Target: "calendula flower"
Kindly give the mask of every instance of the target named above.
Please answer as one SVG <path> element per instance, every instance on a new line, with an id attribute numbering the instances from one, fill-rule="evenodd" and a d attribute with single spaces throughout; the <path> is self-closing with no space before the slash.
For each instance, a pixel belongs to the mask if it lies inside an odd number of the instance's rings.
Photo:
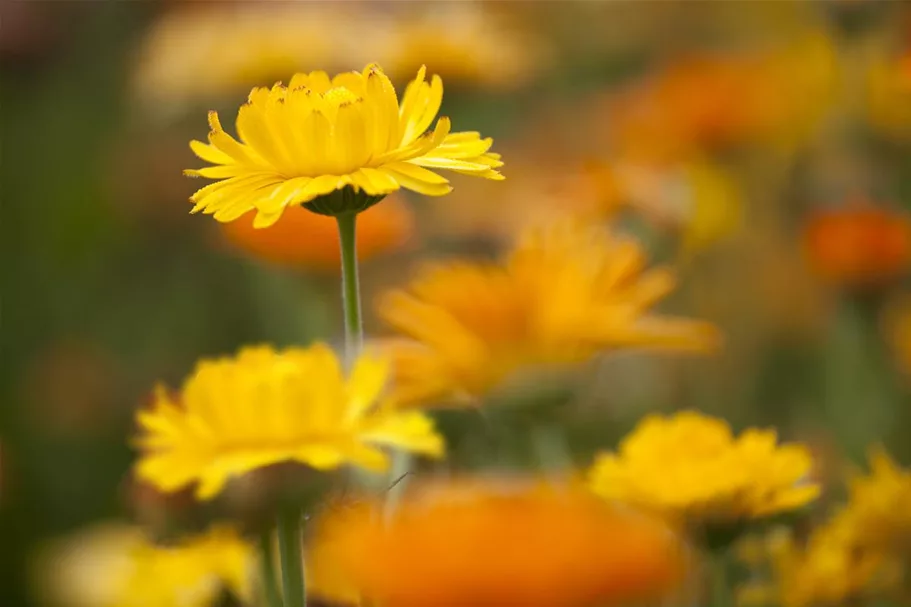
<path id="1" fill-rule="evenodd" d="M 856 288 L 876 286 L 896 280 L 906 273 L 911 265 L 911 220 L 906 214 L 862 202 L 849 204 L 842 208 L 814 212 L 807 221 L 804 236 L 805 250 L 811 267 L 820 278 L 837 286 Z"/>
<path id="2" fill-rule="evenodd" d="M 562 222 L 549 226 L 528 229 L 502 264 L 457 262 L 430 266 L 406 288 L 383 295 L 378 306 L 379 315 L 403 336 L 382 342 L 395 361 L 396 386 L 394 399 L 401 404 L 428 404 L 454 397 L 480 397 L 513 373 L 528 366 L 569 364 L 585 361 L 601 352 L 638 347 L 703 352 L 718 346 L 718 331 L 709 323 L 650 314 L 649 309 L 675 288 L 673 275 L 665 268 L 645 270 L 646 259 L 639 243 L 601 228 L 576 222 Z"/>
<path id="3" fill-rule="evenodd" d="M 386 607 L 503 607 L 597 607 L 658 598 L 671 590 L 681 574 L 683 552 L 674 535 L 660 523 L 620 506 L 604 503 L 579 486 L 560 486 L 519 479 L 436 481 L 411 487 L 391 516 L 382 517 L 382 504 L 369 500 L 346 509 L 334 509 L 316 523 L 316 537 L 310 554 L 325 567 L 333 567 L 335 584 L 322 589 L 326 599 L 345 599 L 331 594 L 345 579 L 366 601 Z"/>
<path id="4" fill-rule="evenodd" d="M 375 471 L 385 470 L 389 459 L 381 447 L 390 446 L 435 457 L 442 454 L 443 444 L 430 419 L 416 411 L 403 412 L 389 408 L 380 397 L 388 375 L 388 363 L 367 353 L 358 358 L 348 375 L 343 374 L 338 358 L 328 346 L 318 343 L 308 348 L 291 348 L 278 352 L 266 346 L 243 348 L 236 357 L 201 361 L 178 395 L 173 397 L 161 386 L 151 409 L 140 411 L 137 418 L 141 431 L 138 444 L 142 452 L 136 468 L 138 476 L 165 491 L 174 491 L 197 481 L 196 497 L 203 499 L 214 497 L 231 477 L 239 476 L 265 466 L 287 461 L 299 462 L 317 470 L 330 470 L 349 464 Z"/>
<path id="5" fill-rule="evenodd" d="M 835 75 L 835 46 L 825 33 L 814 32 L 772 51 L 689 56 L 676 60 L 620 96 L 608 98 L 606 110 L 611 131 L 627 153 L 654 158 L 675 158 L 703 148 L 727 146 L 755 140 L 777 140 L 786 144 L 803 139 L 823 115 Z M 791 90 L 791 95 L 780 95 L 783 89 Z"/>
<path id="6" fill-rule="evenodd" d="M 51 604 L 66 607 L 212 607 L 226 590 L 241 599 L 250 599 L 252 568 L 255 564 L 253 549 L 227 526 L 215 527 L 204 534 L 167 545 L 151 542 L 139 528 L 120 523 L 103 523 L 48 546 L 35 562 L 34 575 L 37 592 Z"/>
<path id="7" fill-rule="evenodd" d="M 590 485 L 595 492 L 605 497 L 624 501 L 698 530 L 720 528 L 795 510 L 814 500 L 819 494 L 819 486 L 809 481 L 812 463 L 809 451 L 800 444 L 778 445 L 775 432 L 771 430 L 748 429 L 736 438 L 725 421 L 686 410 L 672 416 L 650 415 L 641 421 L 631 434 L 624 438 L 617 453 L 603 453 L 598 455 L 589 473 Z"/>
<path id="8" fill-rule="evenodd" d="M 283 220 L 265 229 L 254 229 L 249 221 L 238 221 L 222 224 L 223 233 L 232 244 L 260 259 L 313 271 L 337 273 L 341 267 L 338 228 L 332 218 L 310 212 L 300 207 L 292 206 L 286 210 Z M 383 204 L 371 207 L 358 216 L 357 256 L 361 262 L 394 250 L 404 245 L 414 230 L 413 212 L 401 200 L 387 199 Z"/>
<path id="9" fill-rule="evenodd" d="M 774 577 L 771 586 L 777 600 L 787 607 L 806 607 L 892 599 L 910 596 L 908 564 L 911 560 L 911 472 L 900 467 L 880 447 L 870 454 L 870 474 L 856 476 L 851 482 L 849 500 L 829 520 L 815 529 L 803 546 L 790 537 L 770 551 Z"/>
<path id="10" fill-rule="evenodd" d="M 848 514 L 856 530 L 858 544 L 877 550 L 903 556 L 911 564 L 911 470 L 904 469 L 897 465 L 882 448 L 875 448 L 870 455 L 870 474 L 857 476 L 851 481 Z"/>
<path id="11" fill-rule="evenodd" d="M 836 517 L 814 529 L 805 543 L 798 542 L 791 533 L 776 533 L 767 539 L 765 558 L 771 578 L 748 584 L 740 589 L 741 605 L 779 604 L 788 607 L 835 606 L 868 601 L 880 595 L 894 580 L 894 566 L 880 553 L 859 549 L 854 541 L 854 529 L 844 517 Z"/>
<path id="12" fill-rule="evenodd" d="M 331 78 L 322 71 L 294 75 L 287 86 L 278 83 L 271 88 L 255 88 L 238 113 L 236 125 L 240 142 L 224 131 L 216 112 L 209 112 L 209 143 L 191 141 L 193 152 L 213 166 L 185 172 L 189 175 L 219 180 L 198 190 L 191 198 L 194 212 L 202 211 L 225 223 L 255 209 L 254 227 L 266 227 L 276 222 L 288 206 L 302 204 L 312 211 L 330 215 L 361 211 L 402 187 L 435 197 L 451 192 L 448 180 L 430 169 L 443 169 L 491 179 L 503 179 L 495 169 L 503 165 L 498 154 L 488 152 L 493 142 L 476 132 L 450 132 L 450 119 L 442 117 L 429 132 L 442 102 L 443 84 L 437 75 L 427 83 L 423 66 L 399 103 L 392 83 L 377 65 L 369 65 L 361 72 L 346 72 Z"/>

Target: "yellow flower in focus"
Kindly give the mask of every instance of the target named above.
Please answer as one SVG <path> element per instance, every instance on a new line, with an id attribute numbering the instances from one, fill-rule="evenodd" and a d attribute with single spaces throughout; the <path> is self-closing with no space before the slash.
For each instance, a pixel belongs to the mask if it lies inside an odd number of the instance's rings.
<path id="1" fill-rule="evenodd" d="M 444 169 L 490 179 L 503 179 L 495 169 L 503 165 L 498 154 L 488 152 L 493 142 L 476 132 L 450 133 L 450 119 L 441 117 L 432 131 L 428 130 L 439 112 L 443 91 L 442 80 L 436 75 L 427 83 L 423 66 L 408 86 L 400 104 L 392 83 L 377 65 L 369 65 L 361 72 L 344 72 L 331 79 L 322 71 L 294 75 L 287 87 L 277 83 L 271 88 L 255 88 L 238 113 L 236 126 L 240 142 L 224 131 L 216 112 L 209 112 L 209 144 L 193 140 L 190 147 L 202 159 L 214 165 L 196 170 L 187 170 L 185 174 L 219 180 L 198 190 L 190 199 L 195 205 L 192 211 L 213 214 L 216 220 L 228 223 L 255 209 L 254 227 L 267 227 L 279 219 L 286 207 L 303 203 L 312 211 L 330 215 L 361 211 L 401 187 L 436 197 L 451 192 L 448 180 L 430 169 Z"/>
<path id="2" fill-rule="evenodd" d="M 819 486 L 808 481 L 813 463 L 808 449 L 800 445 L 778 445 L 775 432 L 770 430 L 748 429 L 736 438 L 725 421 L 687 411 L 668 417 L 653 415 L 647 417 L 622 441 L 618 453 L 600 453 L 590 471 L 590 485 L 595 492 L 607 498 L 620 500 L 697 529 L 713 529 L 796 510 L 814 500 L 819 494 Z"/>
<path id="3" fill-rule="evenodd" d="M 39 556 L 34 572 L 36 591 L 51 604 L 66 607 L 212 607 L 226 589 L 243 600 L 251 597 L 251 569 L 254 565 L 254 552 L 235 532 L 225 527 L 217 527 L 200 536 L 186 539 L 174 545 L 160 545 L 152 543 L 139 528 L 119 523 L 106 523 L 85 530 L 50 546 Z"/>
<path id="4" fill-rule="evenodd" d="M 580 222 L 565 222 L 529 229 L 521 236 L 503 264 L 455 262 L 428 267 L 407 288 L 386 293 L 379 302 L 377 313 L 403 337 L 387 339 L 382 344 L 395 361 L 395 401 L 401 404 L 442 404 L 445 399 L 482 396 L 513 373 L 528 366 L 570 364 L 585 361 L 601 352 L 625 348 L 648 347 L 671 350 L 705 352 L 718 346 L 719 332 L 709 323 L 650 314 L 650 308 L 674 289 L 674 277 L 667 268 L 645 270 L 646 260 L 641 246 L 635 241 Z"/>
<path id="5" fill-rule="evenodd" d="M 388 376 L 388 362 L 367 354 L 360 356 L 346 377 L 333 350 L 321 343 L 305 349 L 291 348 L 279 352 L 265 346 L 242 349 L 236 357 L 202 361 L 175 398 L 159 387 L 152 409 L 139 412 L 137 420 L 142 430 L 138 442 L 142 452 L 136 468 L 138 476 L 166 492 L 175 491 L 195 481 L 197 498 L 208 499 L 218 493 L 229 479 L 279 462 L 292 461 L 325 471 L 349 464 L 380 472 L 388 467 L 388 458 L 382 447 L 389 446 L 436 457 L 443 453 L 443 440 L 435 431 L 431 420 L 421 413 L 393 410 L 380 398 Z"/>

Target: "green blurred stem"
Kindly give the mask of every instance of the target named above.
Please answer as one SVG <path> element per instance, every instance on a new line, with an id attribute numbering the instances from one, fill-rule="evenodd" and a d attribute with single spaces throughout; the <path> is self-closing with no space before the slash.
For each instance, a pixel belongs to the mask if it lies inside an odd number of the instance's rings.
<path id="1" fill-rule="evenodd" d="M 282 601 L 276 583 L 276 574 L 273 541 L 273 529 L 267 529 L 260 534 L 260 581 L 263 598 L 267 607 L 282 607 Z"/>
<path id="2" fill-rule="evenodd" d="M 301 512 L 295 508 L 286 508 L 280 514 L 278 520 L 278 535 L 282 574 L 282 583 L 284 599 L 284 607 L 305 607 L 306 602 L 305 597 L 304 575 L 302 549 L 302 537 Z"/>
<path id="3" fill-rule="evenodd" d="M 397 507 L 409 479 L 409 475 L 412 463 L 412 457 L 410 453 L 403 450 L 397 449 L 392 451 L 392 462 L 389 479 L 390 485 L 387 492 L 383 509 L 383 513 L 386 518 L 390 517 Z"/>
<path id="4" fill-rule="evenodd" d="M 348 364 L 352 364 L 363 343 L 363 331 L 359 283 L 356 241 L 356 225 L 357 213 L 350 212 L 341 214 L 336 216 L 340 239 L 342 270 L 342 288 L 345 326 L 345 351 Z"/>
<path id="5" fill-rule="evenodd" d="M 711 566 L 710 570 L 712 594 L 712 603 L 713 607 L 732 607 L 730 590 L 728 586 L 728 567 L 725 551 L 718 551 L 710 552 L 710 560 Z"/>
<path id="6" fill-rule="evenodd" d="M 542 469 L 549 472 L 562 471 L 567 471 L 571 469 L 573 464 L 564 433 L 557 424 L 538 424 L 531 429 L 530 436 L 533 449 Z"/>

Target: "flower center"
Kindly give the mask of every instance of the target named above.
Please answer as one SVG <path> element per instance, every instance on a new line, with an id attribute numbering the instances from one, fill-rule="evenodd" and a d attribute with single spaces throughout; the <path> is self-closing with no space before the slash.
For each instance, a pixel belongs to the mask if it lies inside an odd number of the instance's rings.
<path id="1" fill-rule="evenodd" d="M 361 100 L 358 96 L 348 89 L 340 86 L 332 88 L 323 93 L 323 99 L 328 103 L 337 107 L 342 104 L 348 102 L 355 102 Z"/>

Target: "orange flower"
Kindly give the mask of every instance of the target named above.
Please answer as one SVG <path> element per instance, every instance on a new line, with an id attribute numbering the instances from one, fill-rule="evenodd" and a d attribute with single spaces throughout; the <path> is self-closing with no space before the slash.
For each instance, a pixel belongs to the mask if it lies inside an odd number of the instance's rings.
<path id="1" fill-rule="evenodd" d="M 665 526 L 623 507 L 606 503 L 576 485 L 559 486 L 518 479 L 464 479 L 450 482 L 434 481 L 411 489 L 390 517 L 382 517 L 380 502 L 365 502 L 348 509 L 336 509 L 317 523 L 317 537 L 310 555 L 326 569 L 331 562 L 332 574 L 325 587 L 314 589 L 329 599 L 344 599 L 346 594 L 336 595 L 346 579 L 364 599 L 389 607 L 595 607 L 659 597 L 671 589 L 681 573 L 683 563 L 681 546 Z M 319 574 L 310 579 L 319 586 Z"/>
<path id="2" fill-rule="evenodd" d="M 282 221 L 264 229 L 254 229 L 251 221 L 237 221 L 220 225 L 224 234 L 233 245 L 257 257 L 276 263 L 292 265 L 324 272 L 338 272 L 340 267 L 340 248 L 335 218 L 312 213 L 298 205 L 287 209 Z M 393 196 L 388 196 L 381 205 L 375 205 L 358 216 L 358 236 L 357 247 L 359 259 L 365 260 L 402 246 L 414 232 L 413 215 L 408 206 Z"/>
<path id="3" fill-rule="evenodd" d="M 864 204 L 847 206 L 841 209 L 815 212 L 805 226 L 804 243 L 812 269 L 822 278 L 839 286 L 856 287 L 867 287 L 896 279 L 907 270 L 911 261 L 911 220 L 904 214 Z"/>

